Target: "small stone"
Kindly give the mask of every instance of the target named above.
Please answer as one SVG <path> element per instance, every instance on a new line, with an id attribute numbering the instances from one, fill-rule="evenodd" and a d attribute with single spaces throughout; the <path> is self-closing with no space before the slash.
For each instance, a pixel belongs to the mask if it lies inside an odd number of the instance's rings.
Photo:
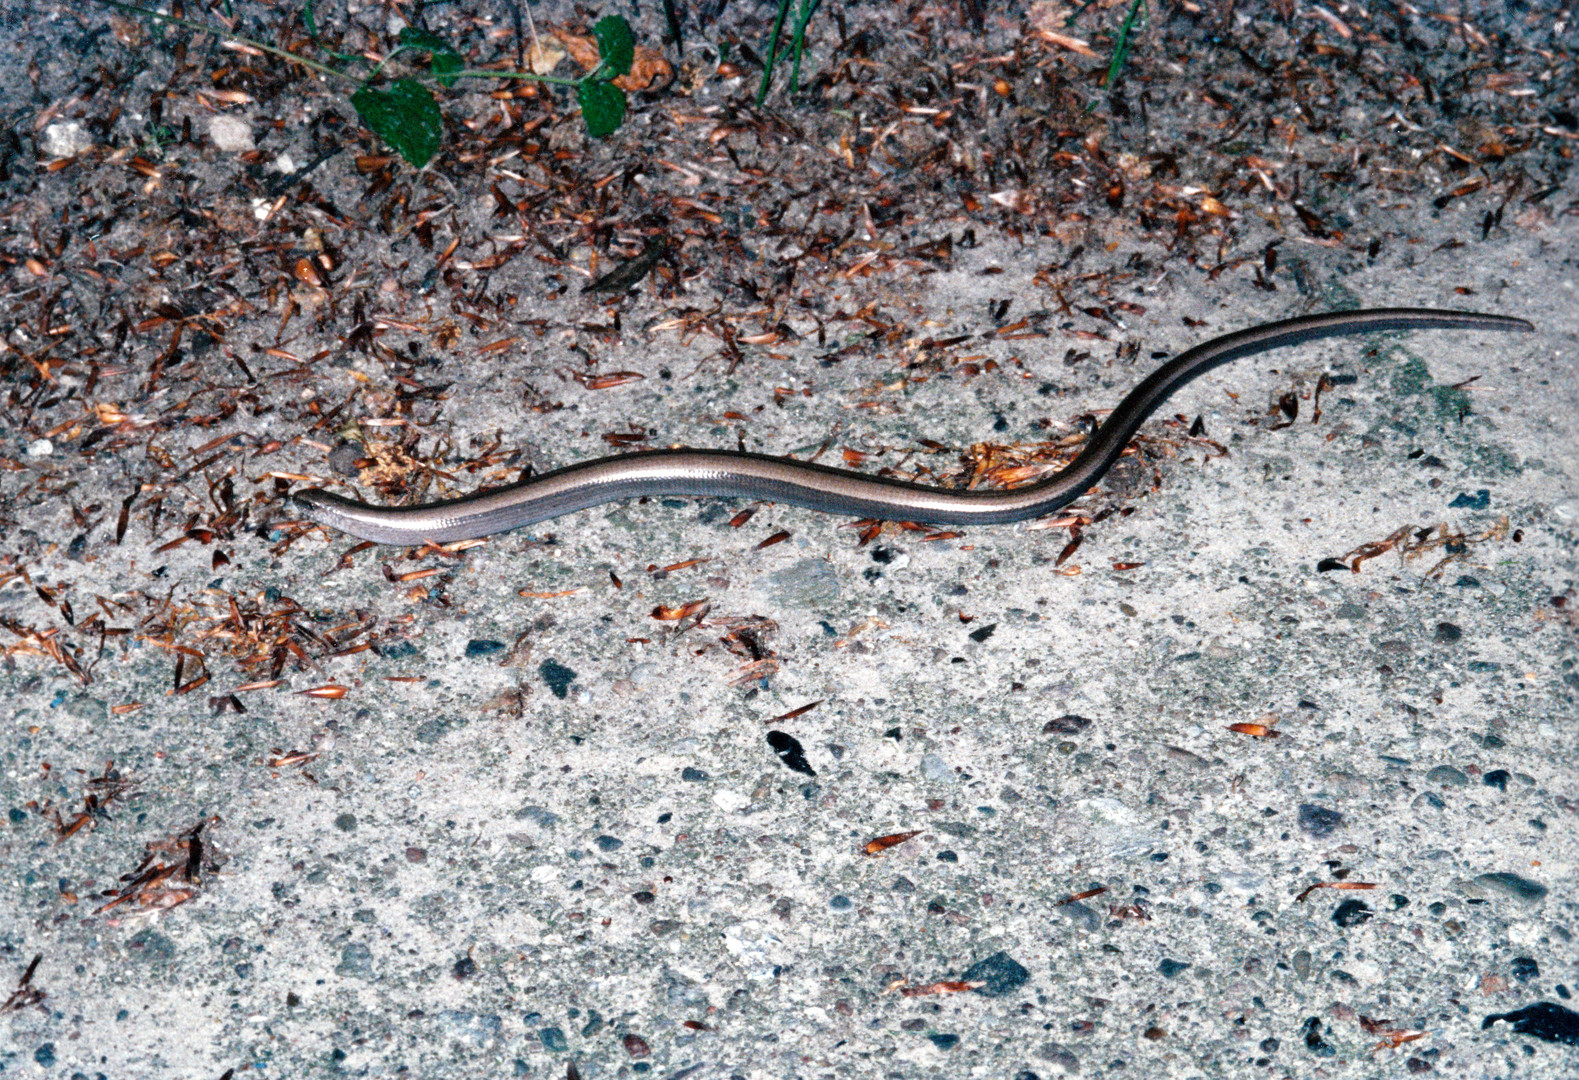
<path id="1" fill-rule="evenodd" d="M 1442 622 L 1437 624 L 1433 638 L 1433 643 L 1444 644 L 1458 642 L 1462 637 L 1462 630 L 1454 624 L 1446 622 Z"/>
<path id="2" fill-rule="evenodd" d="M 358 463 L 362 456 L 362 452 L 359 446 L 348 443 L 342 443 L 329 453 L 328 462 L 331 471 L 338 475 L 345 476 L 357 476 L 360 471 Z"/>
<path id="3" fill-rule="evenodd" d="M 960 1036 L 953 1034 L 935 1033 L 928 1036 L 929 1040 L 940 1049 L 947 1050 L 954 1048 L 960 1042 Z"/>
<path id="4" fill-rule="evenodd" d="M 1491 872 L 1459 883 L 1460 891 L 1473 898 L 1486 898 L 1490 895 L 1500 895 L 1512 898 L 1529 907 L 1539 906 L 1550 891 L 1543 885 L 1509 872 Z"/>
<path id="5" fill-rule="evenodd" d="M 1530 957 L 1522 956 L 1513 959 L 1510 964 L 1510 971 L 1513 978 L 1522 983 L 1528 983 L 1539 976 L 1539 966 L 1536 960 Z"/>
<path id="6" fill-rule="evenodd" d="M 1298 823 L 1301 830 L 1314 838 L 1326 838 L 1344 825 L 1344 817 L 1340 812 L 1311 804 L 1301 804 L 1298 809 Z"/>
<path id="7" fill-rule="evenodd" d="M 1058 1042 L 1046 1042 L 1038 1049 L 1037 1056 L 1042 1060 L 1059 1067 L 1068 1073 L 1077 1073 L 1080 1068 L 1080 1063 L 1078 1058 L 1075 1054 Z"/>
<path id="8" fill-rule="evenodd" d="M 1030 977 L 1030 972 L 1004 951 L 1000 951 L 972 965 L 961 977 L 962 981 L 984 983 L 975 992 L 988 997 L 1003 997 L 1013 993 L 1028 982 Z"/>
<path id="9" fill-rule="evenodd" d="M 1065 715 L 1049 720 L 1044 724 L 1043 733 L 1077 734 L 1089 727 L 1092 722 L 1090 719 L 1074 714 L 1065 714 Z"/>
<path id="10" fill-rule="evenodd" d="M 1447 787 L 1467 787 L 1469 783 L 1468 777 L 1461 770 L 1448 765 L 1439 765 L 1428 772 L 1425 778 L 1427 783 Z"/>
<path id="11" fill-rule="evenodd" d="M 804 748 L 800 742 L 786 732 L 775 730 L 768 732 L 766 737 L 770 747 L 787 768 L 808 776 L 815 776 L 816 772 L 806 759 Z"/>
<path id="12" fill-rule="evenodd" d="M 594 841 L 600 851 L 607 853 L 615 851 L 622 847 L 624 842 L 616 837 L 605 835 L 599 835 Z"/>
<path id="13" fill-rule="evenodd" d="M 178 948 L 172 939 L 152 929 L 143 929 L 126 941 L 126 949 L 131 956 L 150 961 L 160 962 L 172 959 L 176 954 Z"/>
<path id="14" fill-rule="evenodd" d="M 335 827 L 340 831 L 349 833 L 355 831 L 357 827 L 357 819 L 355 813 L 344 812 L 336 816 L 334 823 Z"/>
<path id="15" fill-rule="evenodd" d="M 45 1068 L 53 1066 L 56 1060 L 54 1043 L 46 1042 L 37 1047 L 33 1055 L 36 1063 Z"/>
<path id="16" fill-rule="evenodd" d="M 225 152 L 241 153 L 254 150 L 255 146 L 250 124 L 243 117 L 228 115 L 216 115 L 209 122 L 209 136 L 216 149 Z"/>
<path id="17" fill-rule="evenodd" d="M 552 829 L 560 820 L 557 815 L 540 806 L 529 804 L 516 812 L 515 816 L 520 819 L 529 820 L 542 829 Z"/>
<path id="18" fill-rule="evenodd" d="M 504 652 L 507 647 L 503 642 L 493 639 L 472 639 L 465 645 L 464 654 L 467 658 L 477 658 L 491 656 Z"/>
<path id="19" fill-rule="evenodd" d="M 1340 927 L 1347 928 L 1363 924 L 1371 919 L 1373 915 L 1367 905 L 1357 899 L 1347 899 L 1338 904 L 1332 916 L 1334 923 Z"/>
<path id="20" fill-rule="evenodd" d="M 703 770 L 688 766 L 682 770 L 681 779 L 687 782 L 705 782 L 710 778 L 708 773 Z"/>
<path id="21" fill-rule="evenodd" d="M 1322 1038 L 1321 1032 L 1322 1028 L 1321 1022 L 1318 1017 L 1313 1016 L 1306 1019 L 1301 1028 L 1306 1047 L 1317 1056 L 1324 1057 L 1331 1057 L 1336 1055 L 1336 1049 Z"/>
<path id="22" fill-rule="evenodd" d="M 1537 1002 L 1521 1009 L 1504 1014 L 1492 1014 L 1483 1019 L 1482 1030 L 1489 1029 L 1497 1021 L 1508 1022 L 1515 1033 L 1533 1035 L 1546 1041 L 1579 1046 L 1579 1014 L 1555 1003 L 1547 1002 Z"/>
<path id="23" fill-rule="evenodd" d="M 485 1046 L 499 1037 L 502 1030 L 502 1021 L 499 1016 L 466 1010 L 441 1010 L 435 1017 L 435 1021 L 444 1034 L 460 1043 L 476 1048 Z"/>
<path id="24" fill-rule="evenodd" d="M 1158 964 L 1158 971 L 1166 978 L 1173 978 L 1190 967 L 1190 963 L 1165 958 Z"/>
<path id="25" fill-rule="evenodd" d="M 539 667 L 540 675 L 555 697 L 562 699 L 566 699 L 568 695 L 568 688 L 577 676 L 576 672 L 552 660 L 544 660 Z"/>
<path id="26" fill-rule="evenodd" d="M 348 978 L 371 978 L 373 974 L 373 958 L 370 948 L 364 944 L 350 943 L 343 948 L 340 961 L 336 968 L 336 974 Z"/>
<path id="27" fill-rule="evenodd" d="M 622 1041 L 625 1049 L 632 1058 L 644 1058 L 650 1056 L 651 1051 L 649 1045 L 645 1039 L 638 1035 L 633 1033 L 624 1035 Z"/>
<path id="28" fill-rule="evenodd" d="M 568 1051 L 568 1042 L 562 1028 L 552 1026 L 543 1028 L 538 1031 L 538 1039 L 545 1049 L 551 1052 L 560 1053 Z"/>
<path id="29" fill-rule="evenodd" d="M 1482 782 L 1485 786 L 1496 788 L 1505 793 L 1512 775 L 1506 770 L 1498 769 L 1487 772 L 1483 777 Z"/>

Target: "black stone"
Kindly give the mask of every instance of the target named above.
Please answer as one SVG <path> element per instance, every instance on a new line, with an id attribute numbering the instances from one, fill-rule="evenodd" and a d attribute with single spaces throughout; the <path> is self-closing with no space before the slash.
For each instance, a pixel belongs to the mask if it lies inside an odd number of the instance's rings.
<path id="1" fill-rule="evenodd" d="M 1000 951 L 972 965 L 961 977 L 962 981 L 984 983 L 976 989 L 977 993 L 990 997 L 1003 997 L 1013 993 L 1028 982 L 1030 977 L 1030 972 L 1005 952 Z"/>
<path id="2" fill-rule="evenodd" d="M 1086 729 L 1091 723 L 1090 719 L 1073 714 L 1067 714 L 1045 722 L 1042 733 L 1076 734 Z"/>
<path id="3" fill-rule="evenodd" d="M 1371 919 L 1373 915 L 1367 905 L 1357 899 L 1348 899 L 1340 903 L 1334 911 L 1332 919 L 1340 927 L 1346 928 L 1363 924 Z"/>
<path id="4" fill-rule="evenodd" d="M 1521 1009 L 1504 1014 L 1493 1014 L 1486 1017 L 1481 1025 L 1483 1030 L 1491 1028 L 1496 1021 L 1508 1022 L 1516 1033 L 1532 1035 L 1547 1041 L 1579 1046 L 1579 1014 L 1561 1005 L 1550 1002 L 1536 1002 Z"/>
<path id="5" fill-rule="evenodd" d="M 1333 810 L 1311 804 L 1301 804 L 1298 809 L 1298 822 L 1300 829 L 1312 837 L 1319 838 L 1327 837 L 1345 824 L 1343 814 Z"/>
<path id="6" fill-rule="evenodd" d="M 567 697 L 569 685 L 578 675 L 574 671 L 552 660 L 546 660 L 539 666 L 539 672 L 545 683 L 557 698 L 563 699 Z"/>
<path id="7" fill-rule="evenodd" d="M 767 742 L 785 766 L 790 769 L 808 776 L 815 776 L 816 772 L 806 759 L 803 745 L 792 736 L 782 731 L 773 730 L 767 733 Z"/>

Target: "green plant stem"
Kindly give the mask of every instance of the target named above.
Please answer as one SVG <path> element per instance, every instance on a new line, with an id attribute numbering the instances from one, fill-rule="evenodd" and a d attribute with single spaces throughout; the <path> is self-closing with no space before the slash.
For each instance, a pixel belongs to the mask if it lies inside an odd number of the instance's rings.
<path id="1" fill-rule="evenodd" d="M 812 16 L 820 5 L 821 0 L 802 0 L 792 40 L 793 62 L 790 86 L 791 95 L 798 92 L 798 81 L 804 46 L 805 32 Z"/>
<path id="2" fill-rule="evenodd" d="M 790 5 L 791 0 L 780 0 L 778 9 L 771 33 L 763 75 L 757 99 L 758 106 L 763 104 L 770 84 L 772 73 L 776 64 L 778 40 Z"/>
<path id="3" fill-rule="evenodd" d="M 1105 85 L 1110 89 L 1123 67 L 1127 56 L 1132 29 L 1145 0 L 1133 0 L 1125 19 L 1121 25 L 1113 56 L 1106 77 Z"/>

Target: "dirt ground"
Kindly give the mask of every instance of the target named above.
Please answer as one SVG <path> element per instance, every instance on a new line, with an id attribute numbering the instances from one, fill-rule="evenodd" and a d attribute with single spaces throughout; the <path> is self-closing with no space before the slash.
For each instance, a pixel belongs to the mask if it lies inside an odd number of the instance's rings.
<path id="1" fill-rule="evenodd" d="M 1095 1077 L 1574 1075 L 1579 678 L 1579 11 L 1565 3 L 1152 2 L 1129 3 L 853 3 L 814 10 L 794 90 L 787 58 L 758 100 L 776 5 L 719 0 L 663 6 L 190 3 L 167 12 L 226 31 L 202 32 L 91 3 L 0 0 L 0 274 L 0 684 L 9 700 L 0 737 L 0 1073 L 22 1076 Z M 315 485 L 383 504 L 417 504 L 632 448 L 737 448 L 958 487 L 1013 484 L 1069 457 L 1104 411 L 1163 359 L 1216 334 L 1308 312 L 1380 306 L 1457 307 L 1530 319 L 1533 336 L 1454 332 L 1366 337 L 1267 354 L 1209 375 L 1164 408 L 1100 488 L 1054 519 L 985 529 L 849 522 L 790 507 L 672 498 L 600 507 L 468 546 L 374 547 L 300 519 L 288 495 Z M 448 41 L 469 68 L 579 74 L 593 23 L 625 16 L 639 45 L 622 127 L 590 138 L 572 88 L 497 77 L 434 82 L 427 51 L 400 52 L 378 76 L 426 79 L 444 120 L 440 150 L 418 169 L 362 124 L 348 99 L 358 83 L 295 64 L 240 37 L 365 77 L 410 26 Z"/>

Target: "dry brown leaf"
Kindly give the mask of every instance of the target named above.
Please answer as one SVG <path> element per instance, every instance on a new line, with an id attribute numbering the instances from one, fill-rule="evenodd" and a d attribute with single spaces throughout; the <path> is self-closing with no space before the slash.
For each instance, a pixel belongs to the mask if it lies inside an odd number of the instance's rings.
<path id="1" fill-rule="evenodd" d="M 629 94 L 668 84 L 674 77 L 673 67 L 661 54 L 647 47 L 636 46 L 634 60 L 630 73 L 614 80 L 612 84 Z M 552 35 L 566 50 L 575 62 L 588 72 L 594 70 L 600 62 L 600 54 L 594 38 L 574 35 L 561 31 Z"/>

